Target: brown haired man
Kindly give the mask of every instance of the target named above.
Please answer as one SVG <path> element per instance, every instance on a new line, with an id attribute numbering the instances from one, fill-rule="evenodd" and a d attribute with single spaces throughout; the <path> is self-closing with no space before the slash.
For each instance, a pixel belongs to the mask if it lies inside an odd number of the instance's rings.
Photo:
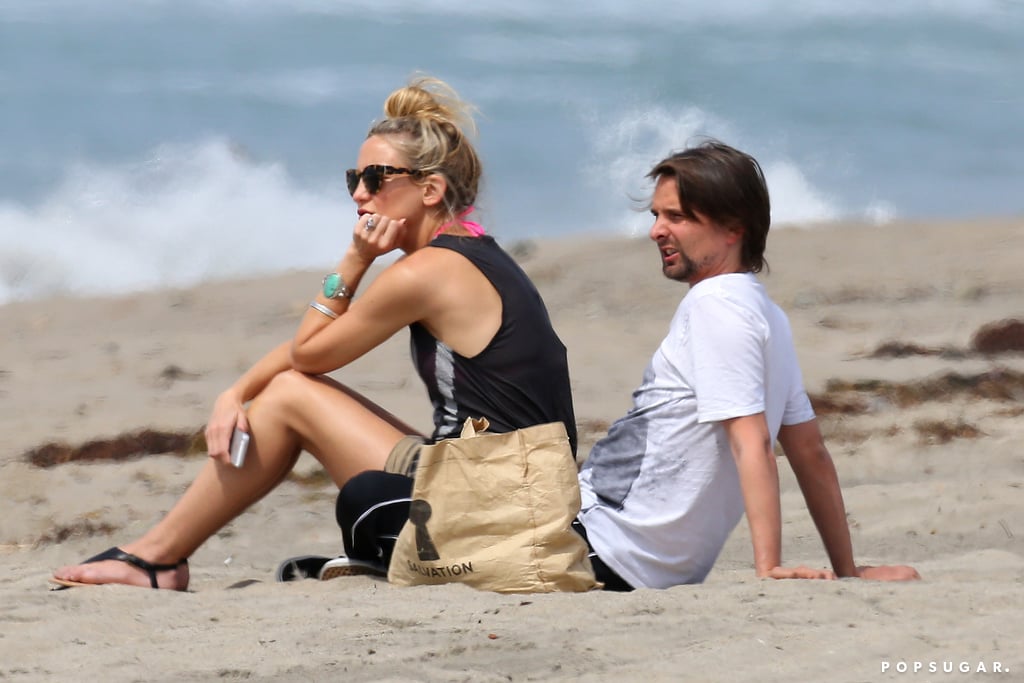
<path id="1" fill-rule="evenodd" d="M 787 318 L 753 274 L 762 271 L 770 216 L 769 195 L 760 165 L 750 156 L 715 140 L 665 158 L 648 174 L 656 183 L 650 207 L 655 220 L 649 236 L 657 244 L 665 276 L 691 286 L 671 321 L 670 330 L 647 367 L 630 411 L 612 425 L 607 436 L 595 445 L 579 476 L 583 500 L 578 529 L 588 539 L 597 576 L 611 589 L 656 588 L 704 581 L 732 529 L 746 512 L 751 533 L 757 576 L 776 578 L 815 578 L 856 577 L 881 580 L 919 579 L 917 572 L 908 566 L 859 567 L 855 564 L 838 477 L 805 392 Z M 830 559 L 832 570 L 782 566 L 780 494 L 773 444 L 777 439 L 786 453 Z"/>

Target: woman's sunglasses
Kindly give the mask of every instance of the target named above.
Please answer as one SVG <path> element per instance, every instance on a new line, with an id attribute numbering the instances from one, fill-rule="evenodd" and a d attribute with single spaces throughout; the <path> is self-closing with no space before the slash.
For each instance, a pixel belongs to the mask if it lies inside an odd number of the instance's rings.
<path id="1" fill-rule="evenodd" d="M 386 177 L 397 175 L 420 175 L 421 171 L 405 168 L 400 168 L 381 164 L 367 165 L 361 172 L 351 168 L 346 171 L 346 181 L 350 195 L 354 195 L 361 179 L 369 195 L 375 195 L 380 191 Z"/>

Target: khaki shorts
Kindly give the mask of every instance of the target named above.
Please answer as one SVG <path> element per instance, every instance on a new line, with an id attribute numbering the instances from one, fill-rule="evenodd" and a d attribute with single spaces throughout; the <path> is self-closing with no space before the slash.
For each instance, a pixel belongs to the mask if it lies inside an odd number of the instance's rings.
<path id="1" fill-rule="evenodd" d="M 401 474 L 413 478 L 419 460 L 420 450 L 425 443 L 425 439 L 421 436 L 407 435 L 402 438 L 393 448 L 388 457 L 384 468 L 385 472 Z"/>

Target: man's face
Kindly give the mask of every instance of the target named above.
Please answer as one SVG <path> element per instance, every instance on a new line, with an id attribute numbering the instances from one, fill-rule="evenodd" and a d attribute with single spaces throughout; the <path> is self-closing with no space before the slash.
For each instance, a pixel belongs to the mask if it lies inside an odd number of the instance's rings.
<path id="1" fill-rule="evenodd" d="M 649 234 L 651 238 L 658 246 L 661 257 L 663 273 L 670 279 L 687 282 L 692 286 L 711 276 L 739 270 L 739 234 L 717 225 L 698 212 L 694 211 L 696 218 L 691 218 L 684 214 L 679 198 L 678 185 L 674 177 L 662 176 L 658 181 L 652 198 L 651 211 L 655 219 Z"/>

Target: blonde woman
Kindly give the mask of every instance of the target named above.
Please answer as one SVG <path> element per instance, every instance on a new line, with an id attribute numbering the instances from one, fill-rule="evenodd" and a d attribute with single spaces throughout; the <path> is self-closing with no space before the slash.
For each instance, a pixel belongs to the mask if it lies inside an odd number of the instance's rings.
<path id="1" fill-rule="evenodd" d="M 161 521 L 137 540 L 55 572 L 52 581 L 64 585 L 115 583 L 185 591 L 189 584 L 188 558 L 204 541 L 283 481 L 303 449 L 317 458 L 340 489 L 363 472 L 410 472 L 419 444 L 457 435 L 465 417 L 487 417 L 493 431 L 506 431 L 544 422 L 563 421 L 575 450 L 575 428 L 565 349 L 552 327 L 541 298 L 525 274 L 482 228 L 470 219 L 481 176 L 481 163 L 467 133 L 472 126 L 471 110 L 445 82 L 423 76 L 390 94 L 384 106 L 385 117 L 372 126 L 346 179 L 357 210 L 350 246 L 332 273 L 310 287 L 314 297 L 293 338 L 270 351 L 216 399 L 205 433 L 210 457 L 184 495 Z M 406 327 L 410 329 L 413 361 L 433 403 L 433 432 L 426 436 L 359 394 L 324 376 L 364 355 Z M 229 460 L 229 442 L 236 427 L 252 437 L 243 467 L 235 468 Z M 374 260 L 397 249 L 404 253 L 362 291 L 361 282 Z"/>

